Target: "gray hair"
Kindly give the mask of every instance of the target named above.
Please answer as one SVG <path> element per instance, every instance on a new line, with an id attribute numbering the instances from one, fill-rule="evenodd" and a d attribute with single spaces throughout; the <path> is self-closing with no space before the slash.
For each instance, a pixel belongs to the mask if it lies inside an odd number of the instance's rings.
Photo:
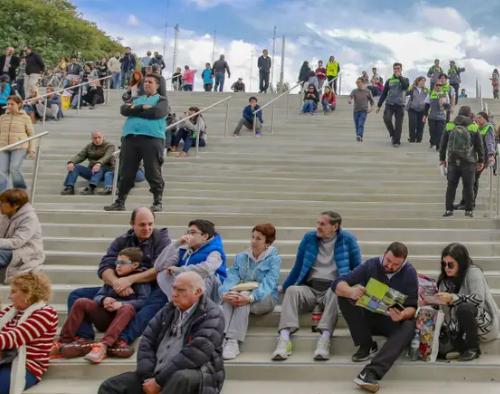
<path id="1" fill-rule="evenodd" d="M 199 289 L 201 289 L 204 294 L 206 290 L 206 287 L 204 279 L 197 273 L 193 271 L 185 271 L 187 272 L 183 272 L 176 276 L 176 280 L 180 278 L 184 278 L 188 283 L 190 283 L 192 290 L 195 291 Z"/>

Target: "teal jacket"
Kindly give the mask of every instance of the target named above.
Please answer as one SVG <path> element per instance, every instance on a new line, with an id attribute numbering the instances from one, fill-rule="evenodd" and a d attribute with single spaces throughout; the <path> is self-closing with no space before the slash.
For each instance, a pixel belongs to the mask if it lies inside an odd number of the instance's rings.
<path id="1" fill-rule="evenodd" d="M 168 103 L 165 97 L 156 94 L 151 96 L 144 95 L 133 99 L 132 104 L 125 104 L 121 106 L 121 115 L 128 117 L 123 127 L 123 136 L 132 135 L 143 135 L 156 138 L 165 139 L 165 132 L 167 125 L 166 117 L 168 113 Z M 152 108 L 145 109 L 142 107 L 147 104 Z"/>

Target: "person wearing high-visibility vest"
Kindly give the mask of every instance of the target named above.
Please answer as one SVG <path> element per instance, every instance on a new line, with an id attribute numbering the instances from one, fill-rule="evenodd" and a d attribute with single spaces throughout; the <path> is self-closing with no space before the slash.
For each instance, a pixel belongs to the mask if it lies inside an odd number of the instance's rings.
<path id="1" fill-rule="evenodd" d="M 337 89 L 337 82 L 340 71 L 340 65 L 338 61 L 336 61 L 334 56 L 330 56 L 329 60 L 326 66 L 326 74 L 329 86 L 334 90 L 336 94 L 338 94 Z"/>

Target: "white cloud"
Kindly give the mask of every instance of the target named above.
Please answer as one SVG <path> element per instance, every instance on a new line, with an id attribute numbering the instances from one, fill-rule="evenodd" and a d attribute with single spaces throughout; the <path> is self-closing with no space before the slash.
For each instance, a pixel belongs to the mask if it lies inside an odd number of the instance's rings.
<path id="1" fill-rule="evenodd" d="M 138 26 L 140 23 L 140 21 L 136 15 L 132 14 L 131 13 L 128 17 L 127 21 L 128 25 L 133 26 Z"/>

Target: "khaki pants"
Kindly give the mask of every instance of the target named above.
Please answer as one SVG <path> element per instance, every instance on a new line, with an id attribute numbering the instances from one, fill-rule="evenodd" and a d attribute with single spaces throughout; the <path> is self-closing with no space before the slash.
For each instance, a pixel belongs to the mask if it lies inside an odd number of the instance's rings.
<path id="1" fill-rule="evenodd" d="M 39 74 L 31 73 L 33 74 L 26 75 L 25 78 L 25 92 L 27 97 L 29 97 L 31 92 L 34 88 L 38 87 L 38 83 L 41 75 Z"/>
<path id="2" fill-rule="evenodd" d="M 317 304 L 324 308 L 322 316 L 317 327 L 319 331 L 330 331 L 332 334 L 338 318 L 338 310 L 337 297 L 330 288 L 322 292 L 316 290 L 306 285 L 300 286 L 291 286 L 286 290 L 282 305 L 281 318 L 280 316 L 279 330 L 288 329 L 293 333 L 299 329 L 299 313 L 312 312 Z"/>

